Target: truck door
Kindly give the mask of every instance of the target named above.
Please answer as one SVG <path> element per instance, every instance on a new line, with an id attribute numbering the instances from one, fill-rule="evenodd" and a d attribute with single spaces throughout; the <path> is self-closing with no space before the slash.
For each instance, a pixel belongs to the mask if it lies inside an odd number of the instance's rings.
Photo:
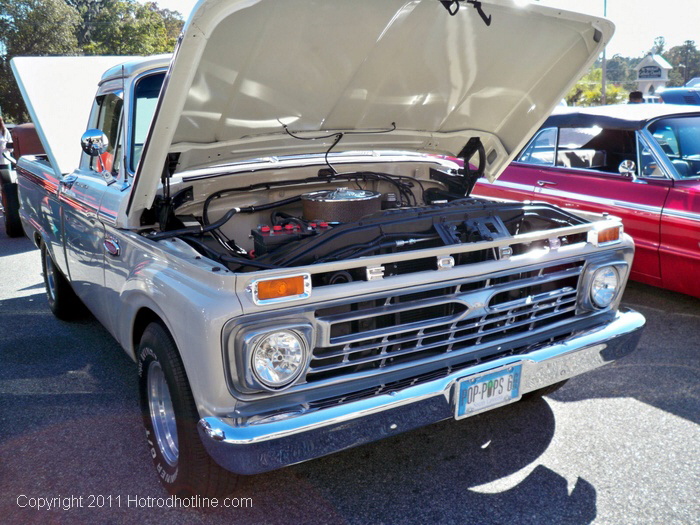
<path id="1" fill-rule="evenodd" d="M 100 321 L 104 323 L 104 302 L 101 296 L 104 285 L 104 225 L 97 219 L 102 198 L 107 188 L 114 180 L 113 175 L 119 167 L 120 130 L 123 102 L 120 90 L 97 95 L 91 119 L 91 127 L 96 127 L 104 132 L 109 142 L 108 151 L 97 157 L 83 156 L 79 169 L 61 181 L 59 193 L 62 226 L 68 270 L 74 290 Z"/>

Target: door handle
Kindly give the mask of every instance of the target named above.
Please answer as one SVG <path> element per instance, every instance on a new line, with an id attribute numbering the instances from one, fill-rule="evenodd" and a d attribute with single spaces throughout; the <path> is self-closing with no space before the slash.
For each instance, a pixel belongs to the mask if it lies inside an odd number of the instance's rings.
<path id="1" fill-rule="evenodd" d="M 557 183 L 549 181 L 542 180 L 538 180 L 537 183 L 538 185 L 542 187 L 546 185 L 550 185 L 555 186 L 557 185 Z"/>

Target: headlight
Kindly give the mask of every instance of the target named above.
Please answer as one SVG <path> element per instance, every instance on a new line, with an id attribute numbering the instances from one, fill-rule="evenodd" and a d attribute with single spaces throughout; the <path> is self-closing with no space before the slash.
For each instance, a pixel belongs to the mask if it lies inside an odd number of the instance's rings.
<path id="1" fill-rule="evenodd" d="M 281 330 L 262 336 L 258 341 L 251 355 L 252 369 L 256 378 L 261 384 L 273 388 L 278 388 L 288 385 L 299 375 L 305 363 L 306 357 L 306 347 L 305 340 L 294 332 L 286 330 Z"/>
<path id="2" fill-rule="evenodd" d="M 619 288 L 619 276 L 617 270 L 611 266 L 606 266 L 595 271 L 591 284 L 591 289 L 590 293 L 593 304 L 600 308 L 605 308 L 611 304 L 617 293 Z"/>

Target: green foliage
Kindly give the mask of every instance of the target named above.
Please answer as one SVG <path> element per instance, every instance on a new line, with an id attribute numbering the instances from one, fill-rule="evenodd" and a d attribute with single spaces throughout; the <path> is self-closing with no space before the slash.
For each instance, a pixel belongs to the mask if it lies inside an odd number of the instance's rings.
<path id="1" fill-rule="evenodd" d="M 656 37 L 654 41 L 654 45 L 651 51 L 653 54 L 662 55 L 664 54 L 666 43 L 665 38 L 662 36 L 658 36 L 660 37 Z"/>
<path id="2" fill-rule="evenodd" d="M 569 92 L 565 98 L 569 106 L 593 106 L 602 104 L 602 92 L 601 88 L 602 74 L 602 69 L 594 67 L 585 75 L 579 81 Z M 615 104 L 627 102 L 628 97 L 628 91 L 621 86 L 612 84 L 609 79 L 606 85 L 606 100 L 607 104 Z"/>
<path id="3" fill-rule="evenodd" d="M 28 120 L 27 112 L 10 68 L 10 59 L 15 56 L 35 56 L 75 54 L 79 49 L 75 33 L 81 19 L 76 11 L 61 0 L 0 0 L 0 107 L 7 121 L 22 122 Z"/>
<path id="4" fill-rule="evenodd" d="M 28 120 L 27 113 L 9 65 L 11 58 L 18 56 L 28 56 L 98 54 L 111 55 L 147 55 L 172 52 L 183 25 L 182 16 L 178 12 L 159 8 L 156 2 L 139 3 L 135 0 L 0 0 L 0 108 L 8 121 L 22 122 Z"/>
<path id="5" fill-rule="evenodd" d="M 697 48 L 694 41 L 686 40 L 683 45 L 674 47 L 667 51 L 663 56 L 674 68 L 669 75 L 670 81 L 668 86 L 682 86 L 689 80 L 696 77 L 700 77 L 700 52 Z"/>
<path id="6" fill-rule="evenodd" d="M 61 0 L 0 0 L 0 17 L 3 21 L 0 25 L 0 41 L 4 50 L 6 56 L 70 54 L 78 52 L 78 45 L 75 32 L 80 22 L 77 12 Z"/>
<path id="7" fill-rule="evenodd" d="M 155 3 L 141 4 L 133 0 L 109 0 L 102 3 L 102 7 L 91 22 L 93 26 L 89 34 L 90 38 L 83 48 L 84 54 L 108 55 L 148 55 L 168 52 L 172 52 L 176 39 L 169 35 L 163 15 Z M 168 22 L 172 25 L 172 16 Z"/>

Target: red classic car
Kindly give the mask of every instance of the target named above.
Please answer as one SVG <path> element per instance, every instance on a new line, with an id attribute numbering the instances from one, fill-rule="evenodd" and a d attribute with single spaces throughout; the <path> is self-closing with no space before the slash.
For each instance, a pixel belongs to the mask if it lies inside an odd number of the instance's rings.
<path id="1" fill-rule="evenodd" d="M 546 201 L 574 211 L 579 210 L 609 213 L 622 218 L 625 229 L 634 238 L 637 248 L 631 278 L 649 284 L 700 297 L 700 111 L 687 106 L 637 104 L 591 108 L 558 108 L 497 180 L 492 183 L 480 178 L 471 195 L 502 199 Z"/>

